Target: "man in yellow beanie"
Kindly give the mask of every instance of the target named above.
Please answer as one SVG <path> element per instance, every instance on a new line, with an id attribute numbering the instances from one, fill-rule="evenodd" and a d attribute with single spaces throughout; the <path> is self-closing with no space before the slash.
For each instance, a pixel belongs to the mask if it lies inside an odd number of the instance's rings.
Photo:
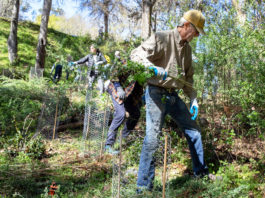
<path id="1" fill-rule="evenodd" d="M 201 176 L 208 175 L 208 169 L 204 162 L 204 156 L 201 137 L 200 130 L 195 121 L 198 111 L 198 104 L 196 98 L 196 92 L 193 86 L 193 77 L 194 71 L 192 65 L 192 51 L 189 43 L 193 38 L 205 33 L 203 29 L 204 28 L 205 18 L 199 10 L 190 10 L 184 14 L 180 21 L 178 26 L 174 30 L 163 31 L 155 33 L 144 42 L 137 48 L 132 51 L 131 55 L 131 59 L 144 65 L 154 71 L 154 76 L 147 81 L 146 94 L 145 93 L 146 105 L 146 135 L 143 144 L 140 159 L 137 182 L 137 191 L 141 192 L 144 190 L 152 190 L 153 186 L 153 182 L 155 175 L 155 161 L 154 154 L 158 146 L 158 140 L 166 114 L 169 114 L 182 130 L 188 142 L 193 164 L 193 171 L 196 176 Z M 191 101 L 190 112 L 185 104 L 180 98 L 177 93 L 181 88 Z"/>

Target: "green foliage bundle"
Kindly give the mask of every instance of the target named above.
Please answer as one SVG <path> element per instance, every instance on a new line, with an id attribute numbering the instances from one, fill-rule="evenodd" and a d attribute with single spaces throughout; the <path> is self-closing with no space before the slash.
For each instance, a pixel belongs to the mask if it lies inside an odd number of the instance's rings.
<path id="1" fill-rule="evenodd" d="M 120 63 L 116 66 L 117 68 L 117 75 L 120 76 L 127 76 L 126 80 L 124 84 L 125 86 L 129 85 L 132 81 L 137 81 L 140 85 L 144 85 L 150 77 L 151 78 L 154 74 L 154 72 L 153 71 L 148 69 L 144 66 L 141 64 L 128 60 L 127 61 L 125 65 L 123 65 Z"/>

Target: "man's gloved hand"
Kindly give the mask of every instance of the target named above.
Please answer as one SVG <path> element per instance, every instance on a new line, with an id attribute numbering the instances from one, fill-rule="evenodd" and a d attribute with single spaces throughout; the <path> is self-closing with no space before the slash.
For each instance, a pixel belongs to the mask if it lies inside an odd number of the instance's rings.
<path id="1" fill-rule="evenodd" d="M 195 100 L 194 98 L 191 102 L 190 111 L 191 114 L 195 113 L 194 114 L 191 118 L 193 120 L 195 120 L 198 114 L 198 105 L 196 97 Z"/>
<path id="2" fill-rule="evenodd" d="M 160 77 L 164 80 L 165 80 L 167 76 L 167 72 L 163 69 L 165 68 L 154 66 L 150 66 L 149 69 L 154 71 L 155 75 L 155 76 L 159 76 Z"/>
<path id="3" fill-rule="evenodd" d="M 117 87 L 117 94 L 119 98 L 123 100 L 125 97 L 125 92 L 122 87 Z"/>

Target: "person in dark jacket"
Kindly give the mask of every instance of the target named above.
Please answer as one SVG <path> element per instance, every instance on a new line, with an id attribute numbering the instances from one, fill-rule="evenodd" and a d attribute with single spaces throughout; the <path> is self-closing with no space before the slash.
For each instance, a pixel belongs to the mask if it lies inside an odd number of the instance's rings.
<path id="1" fill-rule="evenodd" d="M 53 77 L 53 82 L 58 82 L 60 80 L 62 73 L 63 66 L 60 62 L 60 60 L 61 59 L 57 58 L 55 63 L 54 63 L 50 73 L 51 75 L 55 69 L 55 73 Z"/>
<path id="2" fill-rule="evenodd" d="M 88 79 L 89 87 L 92 87 L 94 81 L 97 79 L 98 84 L 98 88 L 100 91 L 100 93 L 103 93 L 104 89 L 104 85 L 103 80 L 101 76 L 101 72 L 100 69 L 103 65 L 107 63 L 107 62 L 104 56 L 100 51 L 101 50 L 97 49 L 95 45 L 91 45 L 90 50 L 91 53 L 89 54 L 77 61 L 73 62 L 75 64 L 87 64 L 85 65 L 89 68 L 88 71 Z M 75 80 L 76 82 L 76 79 Z"/>
<path id="3" fill-rule="evenodd" d="M 107 91 L 111 96 L 113 104 L 115 110 L 113 119 L 109 128 L 106 142 L 105 143 L 105 150 L 110 154 L 117 154 L 120 152 L 113 150 L 112 146 L 115 142 L 118 129 L 122 124 L 125 118 L 127 112 L 129 113 L 129 117 L 125 123 L 122 132 L 122 137 L 126 139 L 130 133 L 136 125 L 140 117 L 140 109 L 142 104 L 142 100 L 143 88 L 139 83 L 134 81 L 130 83 L 125 88 L 125 83 L 127 79 L 131 74 L 131 72 L 121 72 L 122 68 L 126 66 L 126 61 L 121 60 L 120 55 L 117 50 L 115 53 L 115 59 L 110 78 L 108 86 Z"/>

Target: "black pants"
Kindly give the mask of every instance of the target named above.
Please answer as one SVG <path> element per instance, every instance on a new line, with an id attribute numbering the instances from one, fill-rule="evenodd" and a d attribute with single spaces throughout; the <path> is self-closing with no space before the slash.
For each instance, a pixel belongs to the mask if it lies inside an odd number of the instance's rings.
<path id="1" fill-rule="evenodd" d="M 140 117 L 140 109 L 142 104 L 141 101 L 136 104 L 134 104 L 133 98 L 129 96 L 125 101 L 124 103 L 125 109 L 129 114 L 129 118 L 127 120 L 126 124 L 124 128 L 128 128 L 123 130 L 129 130 L 127 131 L 133 130 L 137 123 Z"/>
<path id="2" fill-rule="evenodd" d="M 112 98 L 113 103 L 115 111 L 113 119 L 108 132 L 107 139 L 105 144 L 108 145 L 113 145 L 116 139 L 118 129 L 123 122 L 125 118 L 125 113 L 126 111 L 130 114 L 126 122 L 122 131 L 122 138 L 126 138 L 134 128 L 136 125 L 140 117 L 140 113 L 141 101 L 137 102 L 139 103 L 134 103 L 132 95 L 131 97 L 129 96 L 125 101 L 124 103 L 120 104 L 117 102 Z"/>
<path id="3" fill-rule="evenodd" d="M 56 80 L 57 78 L 59 82 L 60 79 L 62 74 L 62 65 L 56 65 L 54 77 L 53 79 Z"/>

